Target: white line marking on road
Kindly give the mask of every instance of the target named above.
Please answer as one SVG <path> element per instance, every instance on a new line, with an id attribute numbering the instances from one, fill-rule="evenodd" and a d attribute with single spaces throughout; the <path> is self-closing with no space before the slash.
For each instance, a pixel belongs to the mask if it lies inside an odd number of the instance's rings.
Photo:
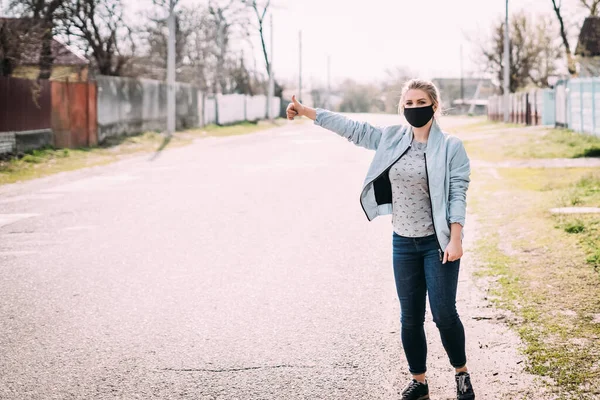
<path id="1" fill-rule="evenodd" d="M 67 227 L 62 229 L 61 231 L 79 231 L 92 230 L 96 229 L 96 226 L 74 226 L 70 227 Z"/>
<path id="2" fill-rule="evenodd" d="M 304 134 L 304 132 L 300 131 L 286 131 L 276 134 L 279 136 L 298 136 Z"/>
<path id="3" fill-rule="evenodd" d="M 38 251 L 0 251 L 0 257 L 3 256 L 19 256 L 26 255 L 37 254 L 40 252 Z"/>
<path id="4" fill-rule="evenodd" d="M 310 144 L 319 143 L 323 143 L 323 140 L 319 139 L 297 139 L 292 141 L 295 144 Z"/>
<path id="5" fill-rule="evenodd" d="M 20 195 L 3 199 L 0 200 L 0 203 L 12 203 L 31 200 L 51 200 L 58 199 L 64 196 L 63 194 L 55 193 L 37 193 L 39 194 Z"/>
<path id="6" fill-rule="evenodd" d="M 20 220 L 33 217 L 39 216 L 41 214 L 0 214 L 0 227 L 11 224 Z"/>
<path id="7" fill-rule="evenodd" d="M 85 179 L 44 190 L 45 193 L 52 192 L 75 192 L 91 190 L 100 190 L 105 189 L 115 184 L 127 183 L 134 180 L 141 179 L 137 176 L 125 175 L 115 175 L 111 176 L 102 176 Z"/>

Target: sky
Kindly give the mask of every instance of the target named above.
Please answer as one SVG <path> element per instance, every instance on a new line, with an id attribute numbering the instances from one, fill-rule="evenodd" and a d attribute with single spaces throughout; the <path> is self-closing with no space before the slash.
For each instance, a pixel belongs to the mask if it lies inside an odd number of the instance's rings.
<path id="1" fill-rule="evenodd" d="M 403 67 L 424 78 L 447 77 L 461 77 L 461 60 L 465 76 L 473 75 L 481 76 L 481 69 L 474 61 L 476 42 L 491 35 L 491 26 L 505 15 L 505 0 L 303 0 L 276 2 L 277 8 L 273 10 L 274 38 L 274 69 L 277 77 L 297 80 L 299 67 L 298 31 L 302 29 L 302 60 L 303 80 L 327 81 L 327 57 L 331 57 L 331 78 L 333 84 L 348 77 L 364 82 L 383 79 L 387 68 Z M 510 10 L 524 9 L 532 14 L 553 13 L 551 0 L 510 0 L 509 6 Z M 565 0 L 565 9 L 570 0 Z"/>
<path id="2" fill-rule="evenodd" d="M 271 0 L 272 5 L 274 46 L 273 53 L 274 69 L 277 79 L 286 82 L 297 82 L 299 73 L 299 31 L 302 30 L 302 78 L 305 83 L 325 84 L 327 80 L 327 59 L 331 60 L 331 81 L 334 86 L 348 77 L 361 82 L 378 81 L 384 79 L 386 70 L 400 67 L 409 69 L 415 76 L 428 78 L 461 76 L 461 61 L 464 76 L 482 76 L 481 67 L 475 62 L 476 44 L 491 35 L 492 24 L 505 17 L 505 0 L 281 0 Z M 552 0 L 509 0 L 510 12 L 523 9 L 534 15 L 544 13 L 553 17 Z M 257 68 L 265 68 L 259 39 L 256 33 L 253 52 L 247 44 L 242 45 L 246 55 L 253 53 Z M 151 0 L 124 1 L 130 14 L 135 17 L 151 4 Z M 567 19 L 582 21 L 574 18 L 579 0 L 561 0 Z M 208 0 L 179 0 L 184 4 L 207 4 Z M 270 27 L 266 25 L 265 30 L 268 48 L 270 52 Z M 575 47 L 576 43 L 574 38 L 570 46 Z M 8 0 L 1 0 L 5 6 Z"/>

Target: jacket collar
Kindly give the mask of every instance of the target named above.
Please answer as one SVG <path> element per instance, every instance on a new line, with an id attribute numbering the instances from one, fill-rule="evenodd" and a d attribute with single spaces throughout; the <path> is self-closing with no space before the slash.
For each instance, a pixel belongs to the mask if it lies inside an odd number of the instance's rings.
<path id="1" fill-rule="evenodd" d="M 441 129 L 435 117 L 431 126 L 428 140 L 427 153 L 430 153 L 432 150 L 437 148 L 443 136 Z M 413 127 L 410 125 L 408 125 L 408 131 L 406 135 L 404 135 L 402 142 L 404 142 L 401 148 L 407 148 L 412 143 L 414 136 Z"/>
<path id="2" fill-rule="evenodd" d="M 438 120 L 434 118 L 430 131 L 427 148 L 432 150 L 438 148 L 443 136 L 441 129 L 437 121 Z"/>

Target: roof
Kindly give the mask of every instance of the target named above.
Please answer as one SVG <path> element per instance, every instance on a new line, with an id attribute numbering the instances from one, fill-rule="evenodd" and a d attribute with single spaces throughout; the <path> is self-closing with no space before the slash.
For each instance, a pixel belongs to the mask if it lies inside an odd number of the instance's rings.
<path id="1" fill-rule="evenodd" d="M 0 18 L 0 23 L 6 24 L 11 32 L 13 38 L 17 37 L 21 38 L 22 42 L 19 47 L 21 54 L 18 65 L 35 65 L 39 64 L 42 41 L 43 30 L 42 26 L 33 24 L 31 18 Z M 78 54 L 68 46 L 55 38 L 52 38 L 51 51 L 54 59 L 52 64 L 67 66 L 78 65 L 83 66 L 89 64 L 89 60 Z"/>
<path id="2" fill-rule="evenodd" d="M 577 55 L 585 57 L 592 57 L 600 55 L 600 17 L 587 17 L 584 22 L 580 33 L 578 42 L 575 53 Z"/>

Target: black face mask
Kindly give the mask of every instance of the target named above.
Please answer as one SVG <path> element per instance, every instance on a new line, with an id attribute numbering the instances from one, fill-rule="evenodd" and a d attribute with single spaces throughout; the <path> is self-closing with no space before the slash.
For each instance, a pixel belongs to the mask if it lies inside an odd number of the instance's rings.
<path id="1" fill-rule="evenodd" d="M 433 105 L 428 106 L 415 108 L 404 108 L 404 115 L 409 124 L 415 127 L 419 128 L 424 126 L 431 120 L 434 115 Z"/>

